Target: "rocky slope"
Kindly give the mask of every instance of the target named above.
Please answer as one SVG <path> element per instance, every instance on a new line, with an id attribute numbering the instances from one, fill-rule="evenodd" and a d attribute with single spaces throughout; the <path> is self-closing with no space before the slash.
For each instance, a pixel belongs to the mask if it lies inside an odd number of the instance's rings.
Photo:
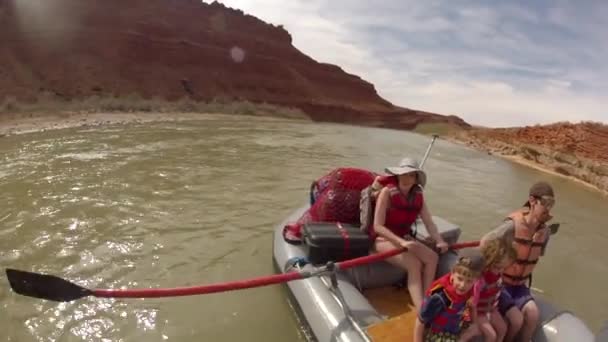
<path id="1" fill-rule="evenodd" d="M 20 101 L 35 101 L 43 94 L 70 101 L 95 96 L 129 96 L 134 94 L 147 98 L 156 97 L 171 100 L 187 97 L 195 100 L 206 101 L 214 99 L 224 101 L 241 100 L 270 103 L 304 110 L 313 120 L 407 129 L 411 129 L 421 122 L 445 122 L 464 127 L 470 126 L 459 118 L 395 107 L 378 95 L 373 85 L 357 76 L 345 72 L 338 66 L 320 63 L 300 52 L 293 46 L 290 34 L 280 26 L 270 25 L 240 11 L 228 8 L 218 3 L 206 4 L 198 0 L 43 0 L 0 0 L 0 42 L 0 98 L 10 96 Z"/>
<path id="2" fill-rule="evenodd" d="M 515 128 L 503 128 L 499 129 L 481 128 L 452 132 L 452 138 L 475 148 L 502 155 L 520 157 L 540 167 L 566 176 L 570 176 L 596 187 L 603 191 L 608 193 L 608 126 L 599 123 L 585 122 L 575 124 L 561 122 L 556 124 L 531 126 Z"/>

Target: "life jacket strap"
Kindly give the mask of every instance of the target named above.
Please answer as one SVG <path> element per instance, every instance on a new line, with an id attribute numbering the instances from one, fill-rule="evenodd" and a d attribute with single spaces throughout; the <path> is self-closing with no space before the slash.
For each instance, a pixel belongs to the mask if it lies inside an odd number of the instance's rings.
<path id="1" fill-rule="evenodd" d="M 525 280 L 531 277 L 529 276 L 531 275 L 523 276 L 515 276 L 505 273 L 503 273 L 503 277 L 504 276 L 514 281 L 520 281 Z"/>
<path id="2" fill-rule="evenodd" d="M 533 265 L 537 264 L 539 259 L 530 260 L 522 259 L 517 259 L 514 261 L 518 264 L 523 265 Z"/>
<path id="3" fill-rule="evenodd" d="M 533 240 L 526 239 L 520 238 L 514 238 L 514 241 L 517 243 L 528 246 L 529 245 L 531 245 L 533 247 L 543 247 L 544 245 L 544 243 L 538 242 L 533 242 Z"/>

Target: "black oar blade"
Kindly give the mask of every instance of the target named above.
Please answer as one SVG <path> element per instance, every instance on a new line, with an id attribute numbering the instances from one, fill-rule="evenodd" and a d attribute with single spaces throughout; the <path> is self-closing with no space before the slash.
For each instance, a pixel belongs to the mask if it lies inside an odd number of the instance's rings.
<path id="1" fill-rule="evenodd" d="M 554 235 L 555 234 L 559 231 L 560 225 L 560 223 L 554 223 L 550 225 L 549 224 L 550 235 Z"/>
<path id="2" fill-rule="evenodd" d="M 63 279 L 55 276 L 29 272 L 12 269 L 6 269 L 7 276 L 12 289 L 17 293 L 26 296 L 61 302 L 66 302 L 81 298 L 92 294 L 91 290 L 85 288 Z"/>

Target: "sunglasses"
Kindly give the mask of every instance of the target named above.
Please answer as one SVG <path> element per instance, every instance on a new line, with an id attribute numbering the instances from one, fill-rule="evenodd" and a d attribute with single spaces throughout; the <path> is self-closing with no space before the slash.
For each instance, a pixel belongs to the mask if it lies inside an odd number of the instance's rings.
<path id="1" fill-rule="evenodd" d="M 542 206 L 548 209 L 551 209 L 554 205 L 555 204 L 555 200 L 553 197 L 549 196 L 544 196 L 540 197 L 534 197 L 539 200 Z"/>

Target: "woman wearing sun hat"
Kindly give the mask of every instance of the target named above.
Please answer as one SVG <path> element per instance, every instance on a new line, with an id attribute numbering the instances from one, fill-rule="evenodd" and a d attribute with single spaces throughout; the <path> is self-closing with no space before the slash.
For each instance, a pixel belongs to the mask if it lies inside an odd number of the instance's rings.
<path id="1" fill-rule="evenodd" d="M 438 260 L 438 256 L 435 251 L 415 239 L 413 235 L 412 227 L 418 216 L 420 216 L 430 236 L 435 242 L 437 247 L 441 252 L 445 252 L 449 246 L 441 237 L 424 200 L 423 191 L 427 178 L 425 172 L 420 169 L 416 160 L 409 158 L 405 158 L 396 167 L 388 167 L 384 170 L 390 177 L 383 177 L 382 185 L 384 186 L 377 196 L 374 213 L 373 228 L 370 232 L 371 237 L 374 241 L 373 252 L 379 253 L 397 248 L 408 248 L 406 252 L 386 260 L 408 272 L 408 290 L 418 311 L 421 306 L 424 292 L 430 285 L 435 277 Z"/>
<path id="2" fill-rule="evenodd" d="M 510 322 L 505 341 L 513 341 L 519 332 L 521 335 L 519 340 L 529 342 L 539 322 L 540 313 L 527 284 L 537 263 L 544 253 L 550 234 L 550 230 L 546 224 L 552 217 L 549 212 L 554 207 L 555 199 L 553 188 L 546 182 L 537 182 L 531 186 L 527 200 L 523 207 L 508 215 L 505 222 L 482 238 L 482 244 L 491 239 L 499 238 L 508 243 L 512 243 L 517 251 L 517 260 L 503 271 L 502 278 L 504 286 L 499 301 L 499 310 Z"/>

